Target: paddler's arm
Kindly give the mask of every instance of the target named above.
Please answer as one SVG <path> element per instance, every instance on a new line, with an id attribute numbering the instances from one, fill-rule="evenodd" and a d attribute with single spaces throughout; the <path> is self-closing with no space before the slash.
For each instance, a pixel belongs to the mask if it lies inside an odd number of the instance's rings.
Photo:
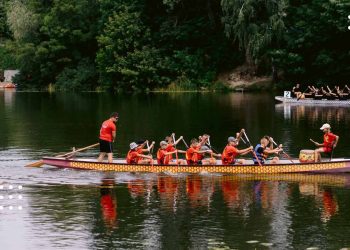
<path id="1" fill-rule="evenodd" d="M 245 129 L 242 128 L 240 132 L 236 134 L 236 141 L 237 139 L 236 143 L 238 146 L 243 133 L 245 132 Z"/>
<path id="2" fill-rule="evenodd" d="M 137 154 L 137 156 L 143 158 L 152 159 L 152 156 L 150 155 Z"/>
<path id="3" fill-rule="evenodd" d="M 253 151 L 253 146 L 251 146 L 245 149 L 239 150 L 237 151 L 239 155 L 245 155 Z"/>
<path id="4" fill-rule="evenodd" d="M 186 151 L 182 150 L 177 150 L 178 153 L 186 153 Z"/>
<path id="5" fill-rule="evenodd" d="M 274 149 L 266 149 L 265 148 L 264 153 L 270 154 L 282 152 L 283 150 L 284 149 L 278 147 Z"/>
<path id="6" fill-rule="evenodd" d="M 310 138 L 309 140 L 315 144 L 315 146 L 320 147 L 324 146 L 323 142 L 322 144 L 315 141 Z"/>
<path id="7" fill-rule="evenodd" d="M 116 131 L 112 131 L 112 141 L 115 142 L 116 135 Z"/>
<path id="8" fill-rule="evenodd" d="M 269 136 L 270 148 L 269 146 L 270 150 L 273 150 L 273 141 L 274 141 L 272 137 Z"/>
<path id="9" fill-rule="evenodd" d="M 177 152 L 177 150 L 175 150 L 173 151 L 164 153 L 164 155 L 169 155 L 173 154 Z"/>
<path id="10" fill-rule="evenodd" d="M 337 145 L 339 138 L 339 136 L 336 136 L 335 141 L 333 144 L 333 148 L 335 148 Z"/>

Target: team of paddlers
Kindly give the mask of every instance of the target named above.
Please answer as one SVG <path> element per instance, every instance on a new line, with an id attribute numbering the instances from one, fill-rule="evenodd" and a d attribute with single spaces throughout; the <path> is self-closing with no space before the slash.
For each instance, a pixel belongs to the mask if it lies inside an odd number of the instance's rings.
<path id="1" fill-rule="evenodd" d="M 300 84 L 295 84 L 297 85 L 292 88 L 292 97 L 294 97 L 298 99 L 312 98 L 316 100 L 323 99 L 333 100 L 337 99 L 342 100 L 350 99 L 350 88 L 346 85 L 342 88 L 339 87 L 341 86 L 336 86 L 332 89 L 327 85 L 326 87 L 322 86 L 318 88 L 312 85 L 308 85 L 302 93 L 302 90 Z"/>
<path id="2" fill-rule="evenodd" d="M 275 164 L 279 162 L 278 154 L 282 153 L 289 158 L 291 158 L 284 152 L 282 144 L 278 145 L 274 142 L 273 138 L 269 136 L 265 136 L 260 139 L 260 143 L 253 148 L 244 129 L 241 129 L 240 132 L 236 133 L 236 137 L 230 136 L 228 138 L 226 146 L 221 154 L 212 148 L 210 141 L 210 136 L 206 134 L 202 135 L 197 138 L 192 138 L 189 147 L 181 135 L 176 141 L 174 133 L 167 137 L 159 143 L 160 148 L 157 151 L 157 158 L 156 163 L 163 165 L 215 165 L 220 157 L 223 165 L 245 164 L 245 159 L 236 159 L 237 156 L 251 153 L 253 162 L 260 165 L 267 163 L 271 164 Z M 102 162 L 105 155 L 107 154 L 109 163 L 113 163 L 113 143 L 116 137 L 116 123 L 119 118 L 118 113 L 113 112 L 109 119 L 103 122 L 100 131 L 100 154 L 97 161 Z M 154 140 L 150 145 L 148 140 L 138 143 L 134 142 L 130 143 L 130 149 L 125 160 L 129 164 L 154 164 L 155 161 L 150 153 L 153 151 L 155 144 Z M 330 132 L 331 126 L 326 123 L 320 128 L 324 133 L 324 143 L 319 143 L 309 139 L 318 147 L 314 152 L 314 157 L 315 161 L 321 161 L 320 153 L 332 153 L 338 142 L 339 137 Z M 176 148 L 180 141 L 185 144 L 187 150 L 179 150 Z M 240 141 L 251 146 L 243 149 L 237 149 Z M 180 154 L 185 154 L 185 160 L 179 157 Z"/>

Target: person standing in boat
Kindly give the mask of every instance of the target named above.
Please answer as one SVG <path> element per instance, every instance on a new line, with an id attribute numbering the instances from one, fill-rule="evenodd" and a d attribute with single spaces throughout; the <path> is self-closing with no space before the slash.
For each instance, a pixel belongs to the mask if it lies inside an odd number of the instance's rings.
<path id="1" fill-rule="evenodd" d="M 224 149 L 222 155 L 222 164 L 225 165 L 234 165 L 235 163 L 240 164 L 244 164 L 245 162 L 245 160 L 244 159 L 240 159 L 236 160 L 236 157 L 239 155 L 244 155 L 248 153 L 253 151 L 253 147 L 251 146 L 245 149 L 239 150 L 237 149 L 238 141 L 236 138 L 232 137 L 228 137 L 228 143 Z"/>
<path id="2" fill-rule="evenodd" d="M 160 147 L 157 152 L 157 160 L 158 164 L 165 165 L 175 165 L 179 164 L 180 165 L 185 165 L 186 163 L 186 161 L 182 159 L 174 159 L 174 161 L 173 162 L 172 155 L 175 154 L 180 151 L 182 152 L 186 152 L 185 151 L 177 150 L 173 147 L 172 148 L 172 144 L 168 144 L 166 141 L 161 141 L 160 143 Z"/>
<path id="3" fill-rule="evenodd" d="M 143 149 L 143 148 L 147 142 L 146 140 L 146 142 L 140 145 L 134 142 L 130 143 L 130 149 L 127 155 L 126 160 L 127 164 L 151 164 L 153 160 L 152 155 L 146 155 L 142 153 L 146 152 L 149 152 L 152 147 L 154 146 L 154 142 L 152 142 L 152 143 L 148 149 Z"/>
<path id="4" fill-rule="evenodd" d="M 100 146 L 100 153 L 98 158 L 98 162 L 102 162 L 106 154 L 107 154 L 108 159 L 108 163 L 112 163 L 113 161 L 113 145 L 112 145 L 115 140 L 116 136 L 116 124 L 115 124 L 118 120 L 119 116 L 117 112 L 113 112 L 110 116 L 110 118 L 102 123 L 100 130 L 99 140 Z"/>
<path id="5" fill-rule="evenodd" d="M 320 162 L 321 160 L 321 153 L 331 154 L 334 149 L 337 145 L 339 138 L 340 137 L 332 133 L 331 132 L 331 128 L 330 124 L 326 123 L 322 125 L 323 126 L 319 129 L 322 130 L 324 133 L 324 141 L 322 144 L 314 141 L 311 138 L 310 141 L 313 142 L 318 148 L 314 152 L 315 163 L 316 162 Z"/>
<path id="6" fill-rule="evenodd" d="M 282 144 L 281 144 L 276 148 L 274 150 L 273 145 L 273 140 L 272 138 L 268 136 L 264 136 L 260 141 L 260 144 L 257 144 L 254 150 L 258 159 L 259 160 L 261 164 L 265 164 L 268 157 L 268 155 L 273 154 L 278 154 L 278 153 L 283 151 L 282 146 Z M 276 156 L 269 161 L 270 164 L 275 164 L 279 162 L 279 158 Z M 253 157 L 253 160 L 254 164 L 259 164 L 259 163 L 255 157 Z"/>

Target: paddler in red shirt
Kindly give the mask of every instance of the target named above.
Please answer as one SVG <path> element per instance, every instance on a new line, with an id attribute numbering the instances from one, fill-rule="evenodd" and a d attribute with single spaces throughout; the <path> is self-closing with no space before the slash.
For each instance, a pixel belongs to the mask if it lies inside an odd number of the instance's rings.
<path id="1" fill-rule="evenodd" d="M 175 154 L 180 151 L 182 152 L 186 152 L 185 151 L 177 150 L 174 148 L 172 144 L 169 144 L 165 141 L 161 141 L 160 143 L 160 147 L 157 153 L 157 160 L 158 164 L 165 165 L 177 165 L 177 164 L 181 165 L 185 165 L 186 163 L 186 161 L 182 159 L 172 159 L 172 155 Z"/>
<path id="2" fill-rule="evenodd" d="M 148 142 L 147 141 L 140 145 L 134 142 L 130 143 L 130 149 L 127 155 L 126 160 L 127 164 L 151 164 L 153 160 L 152 155 L 146 155 L 142 153 L 146 152 L 149 152 L 152 147 L 154 146 L 154 142 L 150 145 L 148 149 L 143 149 L 144 145 Z"/>
<path id="3" fill-rule="evenodd" d="M 210 144 L 209 141 L 210 136 L 207 134 L 205 134 L 198 137 L 198 138 L 200 146 L 200 151 L 207 152 L 209 152 L 210 156 L 210 158 L 203 158 L 205 157 L 205 153 L 198 153 L 197 156 L 198 159 L 196 159 L 202 163 L 202 165 L 216 165 L 217 161 L 216 162 L 216 158 L 221 158 L 221 154 L 214 153 Z M 209 150 L 211 151 L 208 151 Z"/>
<path id="4" fill-rule="evenodd" d="M 237 150 L 238 141 L 236 138 L 232 137 L 228 137 L 228 143 L 226 147 L 224 149 L 222 155 L 222 164 L 225 165 L 234 165 L 235 163 L 240 164 L 244 164 L 246 160 L 242 159 L 237 159 L 235 158 L 239 155 L 244 155 L 248 153 L 253 151 L 253 147 L 251 146 L 245 149 L 239 150 L 238 148 Z"/>
<path id="5" fill-rule="evenodd" d="M 339 138 L 340 137 L 330 132 L 331 128 L 330 124 L 326 123 L 322 125 L 323 126 L 319 129 L 322 130 L 324 133 L 324 141 L 322 144 L 314 141 L 311 138 L 310 141 L 312 141 L 318 148 L 314 152 L 315 162 L 320 162 L 321 160 L 321 152 L 324 153 L 331 154 L 334 149 L 337 145 Z"/>
<path id="6" fill-rule="evenodd" d="M 202 140 L 200 144 L 197 139 L 193 138 L 191 141 L 191 144 L 189 149 L 187 149 L 186 154 L 187 165 L 202 165 L 202 159 L 203 159 L 202 155 L 205 153 L 212 153 L 212 150 L 200 150 L 203 145 L 204 145 Z"/>
<path id="7" fill-rule="evenodd" d="M 178 143 L 183 139 L 183 136 L 181 136 L 174 142 L 173 138 L 175 138 L 175 134 L 173 133 L 172 132 L 171 136 L 166 136 L 165 141 L 167 144 L 166 151 L 168 152 L 172 152 L 176 151 L 175 154 L 177 153 L 181 153 L 185 154 L 186 152 L 187 151 L 181 150 L 179 150 L 175 148 Z M 169 164 L 174 165 L 185 165 L 186 163 L 186 161 L 182 159 L 178 159 L 178 155 L 174 158 L 173 154 L 169 154 L 168 156 L 169 160 Z"/>
<path id="8" fill-rule="evenodd" d="M 115 140 L 116 136 L 116 126 L 115 124 L 118 120 L 119 116 L 117 112 L 113 112 L 110 116 L 110 118 L 102 123 L 100 130 L 99 142 L 100 144 L 100 153 L 98 158 L 98 162 L 102 162 L 106 154 L 107 154 L 108 158 L 108 163 L 112 163 L 113 161 L 113 145 L 112 145 Z"/>

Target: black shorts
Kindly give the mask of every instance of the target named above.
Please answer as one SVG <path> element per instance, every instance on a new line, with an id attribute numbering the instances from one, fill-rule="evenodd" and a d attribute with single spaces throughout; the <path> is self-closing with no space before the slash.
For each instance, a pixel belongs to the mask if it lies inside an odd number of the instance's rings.
<path id="1" fill-rule="evenodd" d="M 100 146 L 100 152 L 107 153 L 112 153 L 113 151 L 113 147 L 112 142 L 109 142 L 101 139 L 99 140 Z"/>

